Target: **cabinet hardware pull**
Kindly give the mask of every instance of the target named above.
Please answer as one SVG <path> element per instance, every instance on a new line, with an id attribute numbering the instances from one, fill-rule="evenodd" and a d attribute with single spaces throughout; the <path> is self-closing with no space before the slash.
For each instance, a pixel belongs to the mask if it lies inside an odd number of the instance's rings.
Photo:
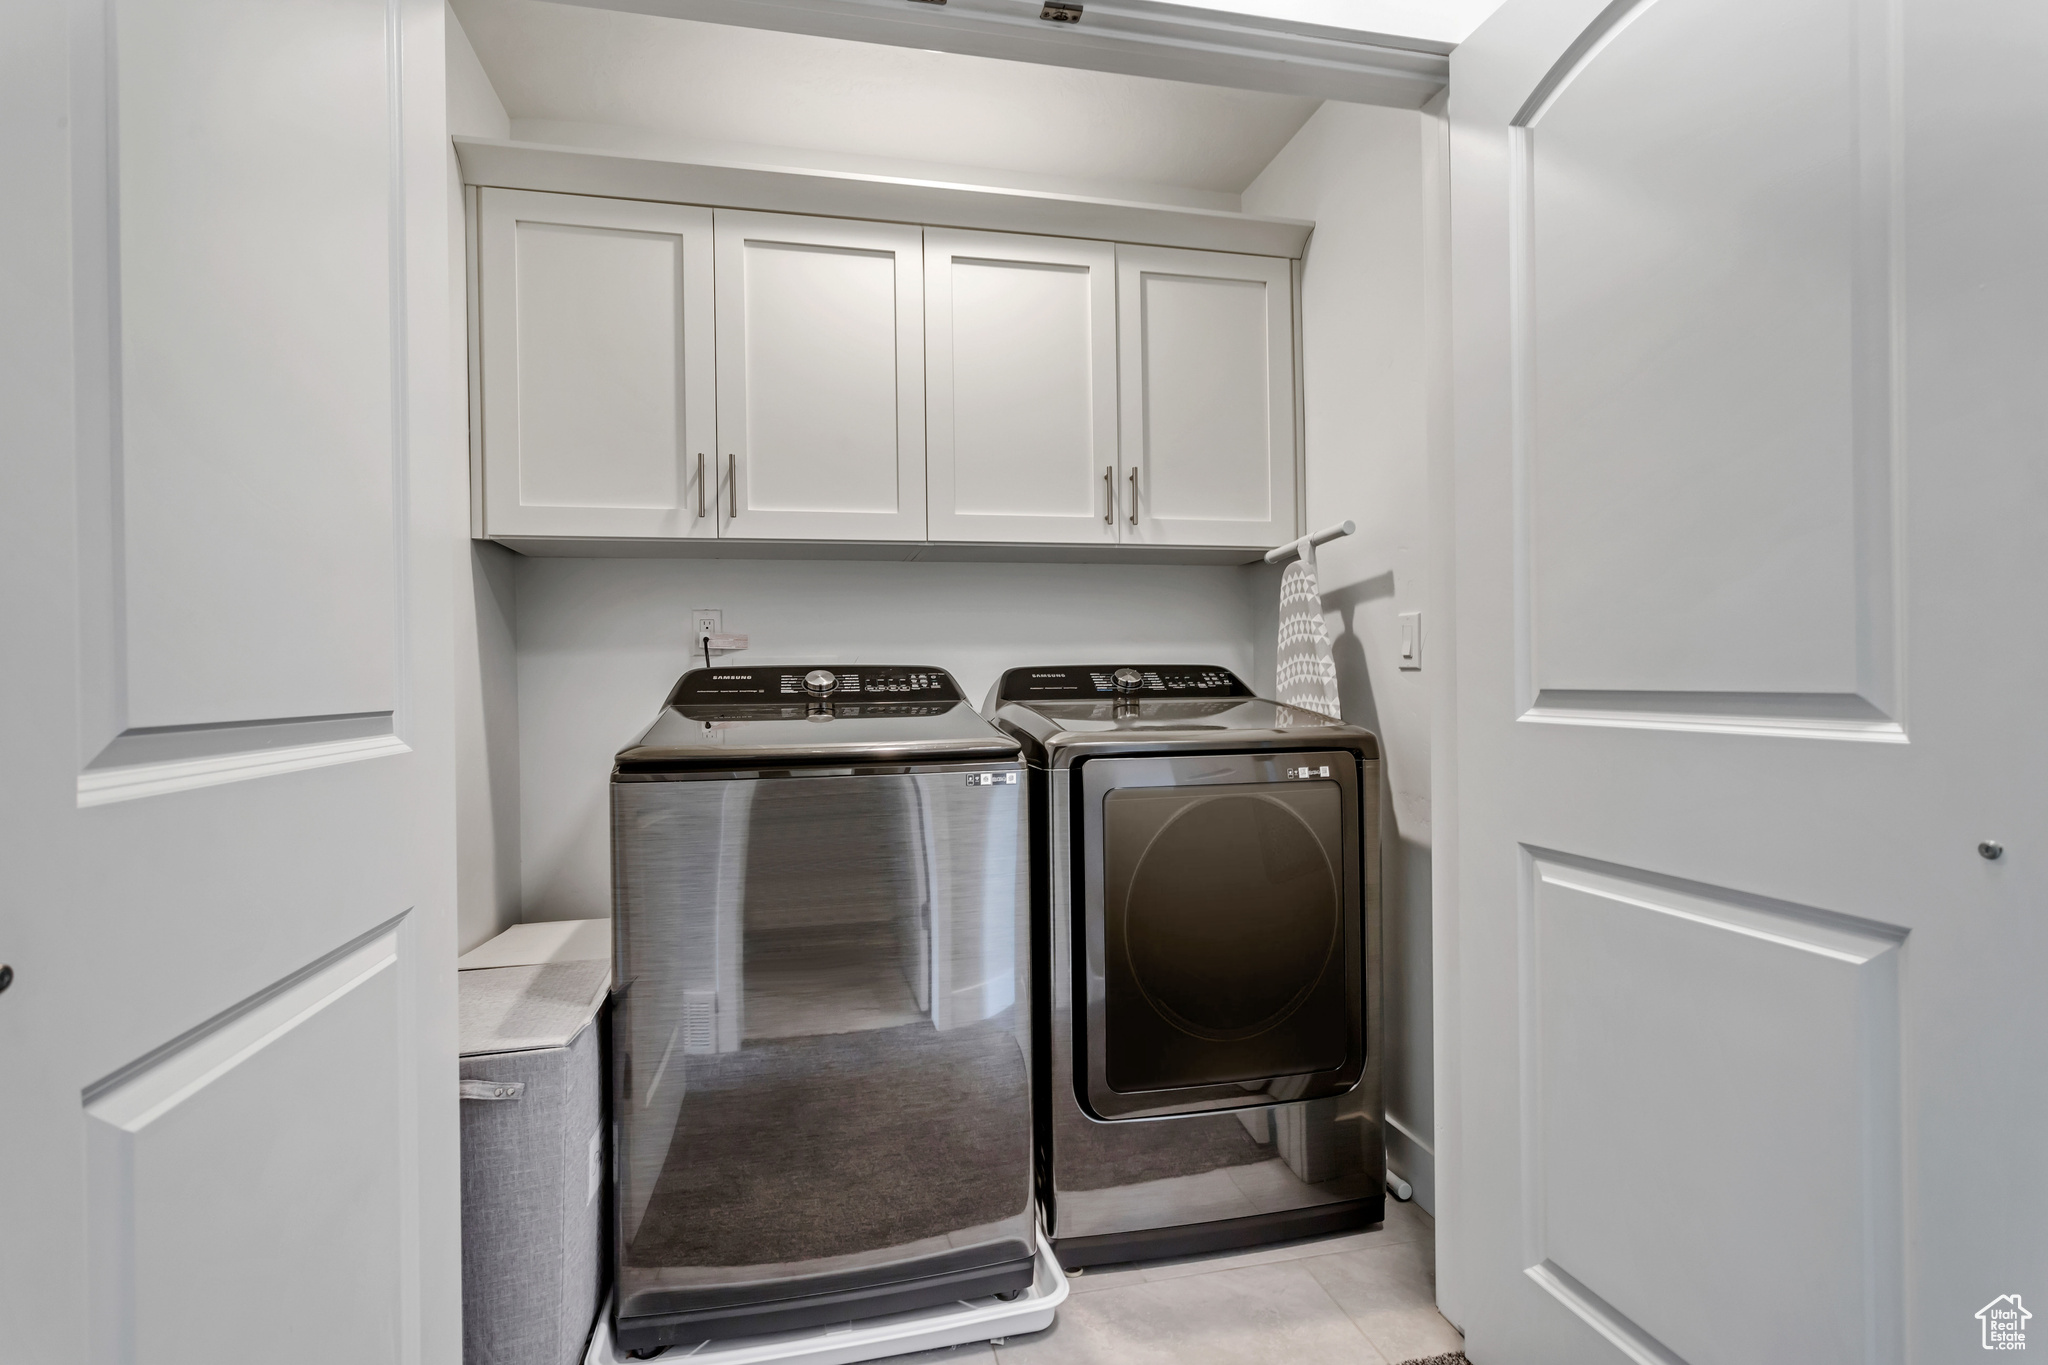
<path id="1" fill-rule="evenodd" d="M 697 455 L 697 518 L 702 519 L 706 514 L 706 500 L 704 480 L 705 474 L 705 461 L 704 454 L 700 451 Z"/>
<path id="2" fill-rule="evenodd" d="M 1138 522 L 1138 470 L 1134 465 L 1130 473 L 1131 497 L 1129 521 L 1132 526 L 1136 526 Z"/>
<path id="3" fill-rule="evenodd" d="M 736 468 L 736 453 L 729 452 L 728 486 L 729 500 L 729 520 L 736 520 L 738 514 L 737 499 Z"/>
<path id="4" fill-rule="evenodd" d="M 1113 524 L 1116 499 L 1113 483 L 1113 467 L 1105 467 L 1104 477 L 1105 485 L 1105 512 L 1104 516 L 1105 524 Z"/>

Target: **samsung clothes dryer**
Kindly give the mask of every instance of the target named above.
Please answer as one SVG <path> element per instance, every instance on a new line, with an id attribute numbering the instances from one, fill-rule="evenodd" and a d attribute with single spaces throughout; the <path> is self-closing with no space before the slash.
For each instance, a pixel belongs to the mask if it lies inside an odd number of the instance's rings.
<path id="1" fill-rule="evenodd" d="M 1237 1247 L 1375 1224 L 1383 1218 L 1384 1144 L 1379 1086 L 1378 742 L 1371 732 L 1257 697 L 1229 670 L 1210 666 L 1109 666 L 1013 668 L 995 685 L 984 712 L 1024 746 L 1033 805 L 1033 913 L 1039 970 L 1038 1190 L 1056 1252 L 1068 1268 Z"/>
<path id="2" fill-rule="evenodd" d="M 915 667 L 719 667 L 687 672 L 650 730 L 618 755 L 612 781 L 615 971 L 613 1042 L 615 1340 L 628 1351 L 817 1327 L 1024 1290 L 1032 1283 L 1037 1230 L 1033 1191 L 1026 795 L 1018 744 L 983 721 L 944 670 Z"/>

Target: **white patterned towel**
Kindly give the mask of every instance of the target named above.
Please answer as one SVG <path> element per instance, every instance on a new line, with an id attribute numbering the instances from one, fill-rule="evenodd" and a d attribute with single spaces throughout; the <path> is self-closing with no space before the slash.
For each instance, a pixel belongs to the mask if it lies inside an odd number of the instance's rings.
<path id="1" fill-rule="evenodd" d="M 1329 643 L 1312 546 L 1304 543 L 1299 558 L 1287 565 L 1280 589 L 1277 667 L 1277 699 L 1287 705 L 1341 719 L 1335 666 Z"/>

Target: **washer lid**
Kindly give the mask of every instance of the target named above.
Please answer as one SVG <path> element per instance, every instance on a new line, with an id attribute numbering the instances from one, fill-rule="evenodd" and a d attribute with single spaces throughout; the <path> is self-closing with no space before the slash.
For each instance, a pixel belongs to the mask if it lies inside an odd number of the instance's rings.
<path id="1" fill-rule="evenodd" d="M 724 666 L 689 670 L 674 686 L 662 713 L 647 732 L 616 755 L 620 772 L 656 772 L 667 769 L 1015 759 L 1020 747 L 980 718 L 963 698 L 955 680 L 941 668 L 898 665 L 796 664 L 776 666 Z"/>

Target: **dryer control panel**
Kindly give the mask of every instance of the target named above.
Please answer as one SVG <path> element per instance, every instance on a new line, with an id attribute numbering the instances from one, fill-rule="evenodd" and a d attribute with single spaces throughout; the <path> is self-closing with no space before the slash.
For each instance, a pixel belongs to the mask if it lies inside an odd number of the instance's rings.
<path id="1" fill-rule="evenodd" d="M 998 685 L 998 702 L 1087 701 L 1124 696 L 1151 698 L 1200 699 L 1250 697 L 1255 694 L 1232 671 L 1213 665 L 1147 665 L 1105 664 L 1008 669 Z"/>
<path id="2" fill-rule="evenodd" d="M 766 705 L 826 698 L 835 701 L 956 703 L 964 699 L 950 673 L 936 667 L 844 664 L 698 668 L 690 670 L 678 681 L 667 702 L 669 706 L 699 706 Z"/>

